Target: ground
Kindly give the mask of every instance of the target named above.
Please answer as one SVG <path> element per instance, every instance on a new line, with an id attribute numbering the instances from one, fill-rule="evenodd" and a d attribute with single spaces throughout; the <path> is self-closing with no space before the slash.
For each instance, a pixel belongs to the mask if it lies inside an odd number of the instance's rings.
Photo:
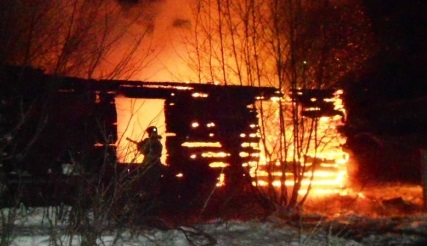
<path id="1" fill-rule="evenodd" d="M 422 188 L 416 185 L 384 184 L 356 190 L 345 196 L 331 196 L 326 198 L 309 200 L 299 216 L 288 217 L 276 211 L 263 218 L 257 216 L 241 219 L 211 218 L 207 220 L 171 225 L 166 221 L 159 218 L 153 218 L 152 227 L 130 227 L 102 229 L 97 236 L 97 244 L 103 245 L 228 245 L 332 245 L 425 245 L 427 241 L 427 214 L 422 211 Z M 9 235 L 13 241 L 10 245 L 81 245 L 81 236 L 67 226 L 67 221 L 55 221 L 54 210 L 43 208 L 28 208 L 21 211 L 21 215 L 15 223 L 14 231 Z M 98 227 L 104 226 L 99 223 Z"/>

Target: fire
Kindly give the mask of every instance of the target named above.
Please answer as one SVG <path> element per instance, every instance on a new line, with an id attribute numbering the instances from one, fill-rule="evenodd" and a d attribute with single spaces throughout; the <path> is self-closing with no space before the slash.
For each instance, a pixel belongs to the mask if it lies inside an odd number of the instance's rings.
<path id="1" fill-rule="evenodd" d="M 204 47 L 192 47 L 194 31 L 199 34 L 198 38 L 203 39 L 202 33 L 197 31 L 197 26 L 177 25 L 169 26 L 172 20 L 187 20 L 191 23 L 202 24 L 194 22 L 194 16 L 187 2 L 186 4 L 173 4 L 173 9 L 178 9 L 179 16 L 168 16 L 156 19 L 156 28 L 153 34 L 153 38 L 163 45 L 161 53 L 145 68 L 144 73 L 149 75 L 149 81 L 184 81 L 188 80 L 201 82 L 206 80 L 213 81 L 227 78 L 227 84 L 251 83 L 248 77 L 243 76 L 238 78 L 231 72 L 225 72 L 215 69 L 205 71 L 190 69 L 187 63 L 191 60 L 189 49 L 196 48 L 203 50 Z M 286 162 L 298 161 L 307 171 L 303 174 L 302 187 L 300 192 L 305 193 L 310 186 L 311 193 L 320 194 L 340 193 L 344 191 L 346 186 L 348 154 L 343 151 L 341 147 L 345 142 L 345 138 L 338 133 L 337 128 L 342 122 L 343 116 L 336 115 L 319 117 L 317 123 L 318 136 L 322 137 L 321 146 L 315 148 L 311 147 L 303 153 L 304 157 L 297 157 L 292 154 L 298 151 L 295 146 L 288 146 Z M 239 152 L 240 157 L 251 156 L 260 157 L 260 162 L 246 162 L 241 165 L 250 170 L 250 175 L 256 179 L 255 184 L 262 187 L 266 186 L 270 183 L 276 187 L 284 186 L 293 188 L 295 176 L 288 167 L 284 174 L 280 170 L 280 164 L 274 163 L 274 158 L 268 156 L 261 151 L 260 156 L 256 153 Z M 119 136 L 123 135 L 124 140 L 127 135 L 141 140 L 143 129 L 151 123 L 145 122 L 141 124 L 138 120 L 129 124 L 125 122 L 135 114 L 129 111 L 119 125 Z M 222 146 L 219 142 L 186 142 L 181 147 L 190 148 L 207 147 L 218 148 L 218 151 L 207 151 L 201 154 L 194 154 L 190 157 L 194 159 L 203 158 L 223 158 L 230 154 L 221 150 Z M 262 60 L 265 82 L 275 79 L 268 77 L 275 72 L 268 70 L 274 68 L 274 60 L 263 43 L 259 48 L 260 53 L 257 57 Z M 122 141 L 117 144 L 120 148 L 119 159 L 123 162 L 129 162 L 142 159 L 126 141 Z M 233 70 L 238 70 L 235 64 L 239 57 L 223 57 L 218 61 L 212 61 L 212 56 L 200 57 L 202 64 L 207 62 L 203 59 L 208 59 L 211 67 L 221 67 L 221 62 Z M 345 111 L 340 96 L 343 91 L 337 91 L 334 98 L 326 98 L 325 102 L 333 101 L 334 110 L 343 112 L 345 117 Z M 223 168 L 229 164 L 215 161 L 208 165 L 214 169 Z M 262 143 L 257 145 L 249 141 L 241 146 L 263 149 Z M 205 93 L 195 92 L 190 95 L 195 98 L 205 98 L 209 96 Z M 239 137 L 252 139 L 262 137 L 258 134 L 243 134 Z M 267 141 L 277 139 L 277 130 L 276 133 L 265 133 Z M 292 136 L 294 130 L 290 127 L 286 127 L 286 136 Z M 212 47 L 219 48 L 216 38 L 210 40 Z M 269 175 L 267 171 L 272 168 L 277 169 L 270 172 L 274 180 L 268 180 Z M 315 112 L 322 109 L 318 107 L 313 107 L 306 110 Z M 192 125 L 193 128 L 200 128 L 200 123 L 195 121 Z M 181 90 L 192 90 L 191 86 L 183 86 Z M 199 20 L 210 17 L 212 21 L 218 19 L 214 16 L 206 16 Z M 137 75 L 137 79 L 144 79 L 148 76 Z M 273 103 L 284 99 L 274 97 Z M 317 102 L 318 98 L 311 98 L 310 102 Z M 210 27 L 212 32 L 217 31 L 215 26 Z M 206 127 L 216 127 L 213 122 Z M 224 38 L 224 42 L 236 41 Z M 279 180 L 286 176 L 285 183 Z M 216 134 L 210 133 L 210 137 L 214 138 Z M 171 36 L 164 37 L 163 33 L 167 33 Z M 219 180 L 218 185 L 224 183 Z M 175 1 L 166 1 L 170 4 Z M 248 69 L 248 73 L 254 70 Z M 265 99 L 261 96 L 257 99 Z M 158 107 L 157 112 L 162 111 Z M 259 127 L 255 125 L 250 127 Z"/>
<path id="2" fill-rule="evenodd" d="M 258 142 L 249 140 L 262 137 L 261 133 L 241 133 L 239 137 L 245 140 L 241 142 L 241 148 L 249 148 L 260 150 L 260 153 L 241 151 L 237 153 L 241 158 L 252 157 L 260 161 L 249 161 L 242 163 L 242 167 L 246 168 L 253 179 L 253 184 L 260 187 L 272 186 L 278 188 L 284 186 L 290 189 L 298 182 L 300 186 L 299 194 L 305 194 L 310 188 L 310 193 L 315 195 L 340 194 L 347 192 L 347 163 L 350 157 L 341 147 L 346 141 L 345 137 L 341 136 L 337 129 L 343 122 L 343 117 L 345 113 L 341 98 L 342 91 L 336 91 L 333 98 L 325 98 L 324 100 L 333 104 L 333 109 L 341 113 L 334 115 L 315 118 L 316 122 L 317 135 L 320 140 L 316 144 L 309 143 L 310 147 L 298 158 L 292 155 L 296 151 L 294 146 L 288 145 L 285 172 L 281 163 L 271 161 L 263 151 L 263 141 Z M 117 97 L 116 102 L 118 117 L 118 133 L 121 137 L 117 145 L 118 158 L 120 163 L 140 163 L 143 156 L 137 152 L 136 147 L 123 139 L 129 138 L 139 141 L 144 137 L 143 132 L 147 126 L 154 124 L 164 131 L 165 120 L 164 111 L 164 100 L 152 99 L 131 99 Z M 188 140 L 180 144 L 182 148 L 190 150 L 205 149 L 204 151 L 194 153 L 189 157 L 194 160 L 211 160 L 206 164 L 212 169 L 221 171 L 217 181 L 217 186 L 223 186 L 227 178 L 221 170 L 230 167 L 230 163 L 222 161 L 232 155 L 222 148 L 224 147 L 222 143 L 216 140 L 210 141 L 206 140 L 199 141 Z M 199 129 L 202 125 L 208 129 L 215 128 L 217 124 L 209 121 L 202 124 L 197 121 L 192 121 L 190 127 Z M 265 136 L 267 143 L 277 139 L 277 131 L 273 129 L 271 133 L 267 131 Z M 287 126 L 285 136 L 294 136 L 293 128 Z M 162 163 L 165 163 L 168 149 L 164 148 Z M 250 124 L 249 128 L 257 129 L 258 124 Z M 294 160 L 298 163 L 299 167 L 291 167 Z M 311 98 L 310 101 L 317 101 L 319 98 Z M 288 98 L 284 98 L 285 102 L 291 102 Z M 162 138 L 164 147 L 166 138 Z M 296 173 L 294 168 L 301 170 Z M 271 124 L 277 124 L 273 119 Z M 274 99 L 273 104 L 279 102 Z M 316 112 L 317 108 L 312 110 Z"/>
<path id="3" fill-rule="evenodd" d="M 220 142 L 185 142 L 181 144 L 181 146 L 186 147 L 192 148 L 193 147 L 212 147 L 221 148 L 222 146 Z"/>
<path id="4" fill-rule="evenodd" d="M 316 144 L 310 145 L 310 148 L 304 153 L 305 157 L 298 158 L 292 155 L 295 153 L 295 146 L 289 146 L 288 153 L 286 161 L 288 162 L 285 173 L 281 171 L 281 166 L 280 162 L 272 163 L 262 151 L 261 162 L 248 164 L 251 168 L 250 174 L 257 179 L 252 183 L 261 187 L 265 187 L 270 184 L 277 188 L 283 185 L 289 188 L 294 188 L 296 179 L 291 162 L 295 160 L 299 162 L 300 168 L 305 168 L 305 172 L 297 175 L 302 175 L 301 186 L 298 193 L 305 194 L 310 188 L 310 194 L 318 195 L 337 194 L 344 194 L 347 190 L 347 179 L 348 175 L 347 168 L 347 163 L 349 159 L 349 154 L 342 149 L 342 145 L 346 142 L 346 138 L 338 132 L 337 127 L 343 124 L 343 116 L 345 116 L 345 110 L 341 98 L 342 90 L 339 90 L 334 93 L 334 98 L 324 98 L 325 101 L 333 103 L 335 110 L 342 112 L 340 115 L 324 116 L 317 119 L 317 134 L 322 140 L 317 143 L 317 148 L 312 147 Z M 278 137 L 270 133 L 266 137 L 268 141 L 273 141 Z M 288 127 L 285 134 L 292 137 L 294 129 Z M 316 98 L 311 98 L 310 101 L 316 101 Z M 307 110 L 320 110 L 310 108 Z M 268 181 L 271 176 L 272 180 Z M 283 184 L 281 180 L 285 180 Z M 291 100 L 287 99 L 288 103 Z"/>

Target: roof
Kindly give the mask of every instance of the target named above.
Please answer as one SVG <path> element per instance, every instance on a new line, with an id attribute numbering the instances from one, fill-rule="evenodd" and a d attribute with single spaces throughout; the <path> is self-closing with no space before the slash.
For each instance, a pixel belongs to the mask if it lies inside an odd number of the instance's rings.
<path id="1" fill-rule="evenodd" d="M 74 77 L 47 75 L 39 69 L 35 69 L 30 67 L 24 67 L 8 65 L 3 65 L 0 70 L 2 71 L 3 77 L 6 76 L 17 79 L 18 74 L 25 82 L 22 88 L 27 87 L 30 83 L 33 87 L 40 88 L 41 84 L 48 85 L 53 85 L 59 90 L 65 92 L 75 92 L 90 91 L 105 92 L 111 94 L 120 95 L 131 98 L 155 98 L 166 99 L 171 97 L 175 93 L 185 94 L 202 93 L 212 96 L 223 96 L 228 95 L 245 101 L 249 99 L 269 99 L 272 97 L 279 97 L 283 96 L 279 89 L 272 87 L 245 86 L 235 85 L 217 85 L 213 83 L 187 83 L 165 82 L 130 81 L 126 80 L 103 80 L 85 79 Z M 31 79 L 31 83 L 27 82 Z"/>

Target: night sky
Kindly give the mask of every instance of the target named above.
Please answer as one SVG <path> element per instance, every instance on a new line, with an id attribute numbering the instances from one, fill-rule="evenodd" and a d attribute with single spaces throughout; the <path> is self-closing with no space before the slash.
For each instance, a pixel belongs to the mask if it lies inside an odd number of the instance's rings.
<path id="1" fill-rule="evenodd" d="M 426 92 L 427 90 L 426 84 L 427 79 L 425 67 L 427 63 L 427 1 L 421 0 L 364 0 L 368 15 L 371 19 L 373 28 L 378 44 L 379 52 L 370 60 L 366 76 L 359 82 L 374 91 L 372 93 L 390 100 L 427 96 Z"/>
<path id="2" fill-rule="evenodd" d="M 420 150 L 427 149 L 427 0 L 363 0 L 370 18 L 375 36 L 378 43 L 378 51 L 368 62 L 365 70 L 349 76 L 343 83 L 346 93 L 345 103 L 348 115 L 345 131 L 347 138 L 347 145 L 354 155 L 359 163 L 358 178 L 365 181 L 398 180 L 414 182 L 421 182 L 421 159 Z"/>
<path id="3" fill-rule="evenodd" d="M 354 77 L 350 77 L 344 83 L 348 92 L 348 102 L 351 124 L 355 127 L 362 128 L 382 134 L 404 134 L 416 131 L 425 132 L 427 127 L 427 112 L 424 108 L 427 96 L 427 0 L 364 0 L 368 15 L 372 21 L 372 25 L 378 44 L 378 52 L 368 61 L 366 70 Z M 416 129 L 412 125 L 416 125 Z"/>

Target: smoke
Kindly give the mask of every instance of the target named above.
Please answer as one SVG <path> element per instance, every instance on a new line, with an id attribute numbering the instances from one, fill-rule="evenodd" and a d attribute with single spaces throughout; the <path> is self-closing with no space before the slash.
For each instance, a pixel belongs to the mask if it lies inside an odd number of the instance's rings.
<path id="1" fill-rule="evenodd" d="M 186 39 L 191 36 L 191 17 L 190 0 L 147 0 L 143 1 L 139 0 L 117 0 L 121 6 L 124 18 L 129 19 L 142 17 L 142 23 L 135 23 L 131 26 L 122 28 L 128 28 L 130 32 L 137 34 L 143 30 L 147 25 L 150 27 L 150 32 L 141 45 L 143 48 L 141 56 L 145 55 L 144 51 L 148 49 L 153 51 L 150 57 L 148 58 L 149 62 L 140 72 L 134 75 L 131 79 L 145 81 L 162 81 L 181 82 L 189 80 L 189 70 L 186 62 L 188 53 L 185 47 Z M 122 140 L 118 142 L 118 153 L 119 161 L 124 163 L 131 162 L 141 162 L 141 156 L 137 154 L 129 143 L 125 141 L 126 137 L 137 140 L 141 140 L 145 128 L 150 125 L 156 125 L 162 134 L 165 130 L 164 113 L 163 108 L 164 104 L 164 100 L 142 99 L 133 99 L 118 97 L 116 99 L 116 108 L 118 115 L 118 134 Z M 167 148 L 162 156 L 162 163 L 166 163 Z M 162 142 L 165 147 L 166 138 L 162 138 Z M 116 55 L 120 55 L 119 51 Z"/>
<path id="2" fill-rule="evenodd" d="M 188 54 L 185 45 L 191 35 L 191 13 L 190 0 L 116 0 L 119 4 L 123 13 L 123 18 L 128 19 L 140 19 L 131 26 L 123 27 L 136 35 L 148 27 L 150 32 L 143 41 L 140 57 L 145 57 L 147 52 L 151 52 L 150 56 L 146 59 L 148 62 L 141 71 L 133 75 L 130 79 L 146 81 L 168 81 L 179 82 L 191 80 L 190 72 L 187 66 Z M 112 59 L 118 60 L 121 54 L 118 52 Z"/>
<path id="3" fill-rule="evenodd" d="M 190 0 L 163 0 L 159 6 L 155 19 L 152 40 L 155 45 L 154 49 L 159 52 L 157 56 L 141 74 L 140 78 L 152 81 L 168 81 L 179 82 L 191 80 L 191 72 L 187 66 L 188 56 L 188 52 L 186 49 L 186 43 L 193 34 L 191 33 L 192 17 L 190 5 Z"/>

